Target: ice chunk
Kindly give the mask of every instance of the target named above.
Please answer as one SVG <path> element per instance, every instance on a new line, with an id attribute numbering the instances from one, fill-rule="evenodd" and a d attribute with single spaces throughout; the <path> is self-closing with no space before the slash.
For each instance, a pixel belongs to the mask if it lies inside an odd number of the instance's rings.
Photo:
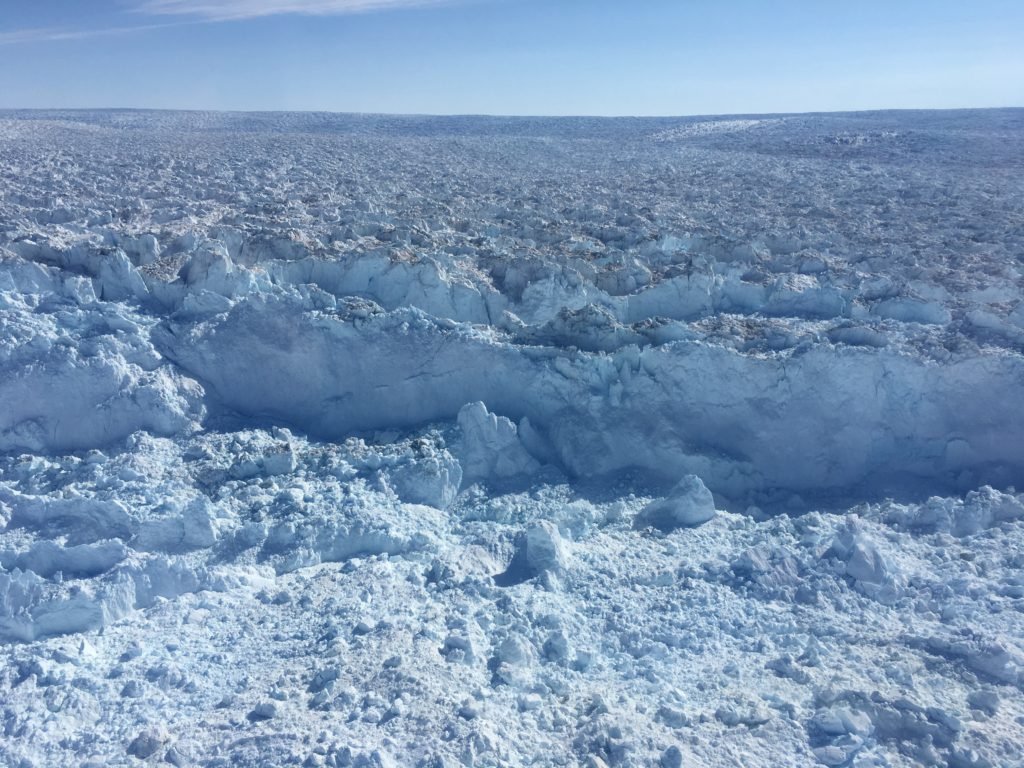
<path id="1" fill-rule="evenodd" d="M 139 733 L 132 741 L 129 745 L 127 750 L 129 754 L 142 760 L 146 760 L 155 754 L 167 741 L 169 737 L 163 729 L 159 728 L 150 728 Z"/>
<path id="2" fill-rule="evenodd" d="M 64 577 L 81 578 L 94 576 L 105 572 L 127 557 L 128 551 L 122 542 L 115 540 L 65 547 L 49 540 L 35 542 L 26 552 L 18 555 L 12 563 L 3 562 L 4 567 L 10 569 L 16 567 L 26 571 L 31 571 L 45 578 L 49 578 L 58 572 L 62 573 Z M 0 563 L 5 559 L 0 551 Z"/>
<path id="3" fill-rule="evenodd" d="M 885 562 L 872 544 L 861 539 L 856 539 L 852 544 L 846 570 L 847 574 L 858 581 L 874 584 L 882 583 L 886 577 L 888 569 Z"/>
<path id="4" fill-rule="evenodd" d="M 464 406 L 458 413 L 458 424 L 463 434 L 463 448 L 461 457 L 463 468 L 463 479 L 465 483 L 510 478 L 531 474 L 540 469 L 539 462 L 528 453 L 520 440 L 516 424 L 507 418 L 489 412 L 483 402 L 478 401 Z"/>
<path id="5" fill-rule="evenodd" d="M 556 526 L 548 521 L 541 520 L 528 528 L 521 542 L 521 550 L 525 564 L 532 573 L 553 572 L 557 573 L 563 571 L 567 563 L 567 552 L 565 544 Z"/>
<path id="6" fill-rule="evenodd" d="M 881 301 L 872 308 L 872 313 L 880 317 L 911 323 L 942 325 L 948 324 L 951 319 L 950 312 L 937 302 L 929 302 L 906 298 L 894 298 Z"/>
<path id="7" fill-rule="evenodd" d="M 697 475 L 686 475 L 672 490 L 667 497 L 652 502 L 641 510 L 635 521 L 636 527 L 651 526 L 667 531 L 682 527 L 697 526 L 712 519 L 716 512 L 713 496 Z"/>
<path id="8" fill-rule="evenodd" d="M 538 520 L 515 538 L 515 553 L 506 571 L 496 576 L 495 581 L 500 586 L 510 586 L 538 576 L 552 575 L 556 576 L 564 571 L 568 565 L 569 556 L 567 544 L 563 539 L 556 525 L 546 520 Z"/>
<path id="9" fill-rule="evenodd" d="M 682 753 L 678 746 L 673 745 L 663 752 L 660 759 L 660 766 L 663 768 L 683 768 L 684 762 Z"/>
<path id="10" fill-rule="evenodd" d="M 446 451 L 442 450 L 433 455 L 415 458 L 407 462 L 399 464 L 390 470 L 390 480 L 399 497 L 408 503 L 428 505 L 440 509 L 445 509 L 453 502 L 459 490 L 463 474 L 459 462 Z"/>
<path id="11" fill-rule="evenodd" d="M 139 531 L 132 544 L 138 549 L 144 551 L 160 551 L 170 553 L 180 553 L 210 547 L 215 543 L 217 535 L 216 524 L 216 513 L 208 499 L 199 496 L 183 504 L 173 499 L 168 505 L 170 512 L 164 517 L 145 521 L 140 527 Z"/>

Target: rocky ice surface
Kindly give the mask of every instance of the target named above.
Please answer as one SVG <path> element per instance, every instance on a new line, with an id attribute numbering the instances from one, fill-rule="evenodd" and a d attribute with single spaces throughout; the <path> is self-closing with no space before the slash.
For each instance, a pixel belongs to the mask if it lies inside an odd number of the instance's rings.
<path id="1" fill-rule="evenodd" d="M 1024 762 L 1024 493 L 1024 191 L 1024 110 L 684 119 L 525 119 L 130 112 L 0 112 L 0 766 L 394 766 L 1014 766 Z"/>

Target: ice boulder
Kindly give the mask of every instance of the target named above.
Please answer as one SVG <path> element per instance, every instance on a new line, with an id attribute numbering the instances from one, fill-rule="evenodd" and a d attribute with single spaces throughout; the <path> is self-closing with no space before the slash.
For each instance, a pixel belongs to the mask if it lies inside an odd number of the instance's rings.
<path id="1" fill-rule="evenodd" d="M 160 517 L 147 520 L 141 524 L 138 533 L 132 542 L 136 550 L 177 554 L 213 546 L 217 539 L 217 513 L 211 502 L 204 496 L 200 495 L 186 502 L 175 499 L 170 500 L 157 511 L 166 513 Z"/>
<path id="2" fill-rule="evenodd" d="M 127 747 L 127 753 L 141 760 L 145 760 L 155 755 L 170 738 L 164 729 L 158 727 L 145 730 L 139 733 Z"/>
<path id="3" fill-rule="evenodd" d="M 135 265 L 147 265 L 156 261 L 160 256 L 160 246 L 158 240 L 153 234 L 147 233 L 138 237 L 124 236 L 114 233 L 114 240 L 116 245 L 121 248 Z"/>
<path id="4" fill-rule="evenodd" d="M 852 581 L 852 585 L 860 592 L 885 604 L 891 604 L 899 597 L 901 588 L 905 581 L 896 560 L 879 547 L 876 541 L 857 517 L 853 515 L 836 534 L 826 555 L 833 557 L 842 563 L 841 572 Z"/>
<path id="5" fill-rule="evenodd" d="M 1024 518 L 1024 503 L 1020 496 L 1009 493 L 1003 493 L 986 485 L 976 491 L 972 491 L 967 494 L 961 509 L 954 519 L 954 525 L 951 532 L 954 536 L 962 537 L 971 535 L 1003 522 L 1007 522 Z"/>
<path id="6" fill-rule="evenodd" d="M 684 477 L 665 498 L 651 502 L 640 511 L 635 520 L 636 527 L 652 526 L 661 530 L 667 531 L 682 527 L 693 527 L 708 521 L 715 516 L 715 508 L 713 496 L 699 476 L 690 474 Z"/>
<path id="7" fill-rule="evenodd" d="M 873 307 L 871 313 L 879 317 L 896 320 L 901 322 L 940 325 L 947 325 L 951 319 L 950 311 L 938 303 L 906 298 L 892 298 L 880 302 Z"/>
<path id="8" fill-rule="evenodd" d="M 881 584 L 888 575 L 888 568 L 886 562 L 872 544 L 856 539 L 849 551 L 849 556 L 845 573 L 859 582 L 864 582 L 872 584 Z"/>
<path id="9" fill-rule="evenodd" d="M 509 586 L 523 582 L 535 577 L 556 576 L 564 572 L 568 565 L 569 557 L 568 547 L 557 526 L 548 520 L 538 520 L 517 536 L 515 542 L 515 553 L 506 571 L 495 577 L 495 582 L 500 586 Z"/>
<path id="10" fill-rule="evenodd" d="M 391 483 L 399 497 L 407 503 L 421 504 L 441 509 L 447 508 L 457 496 L 462 478 L 462 470 L 459 462 L 444 449 L 439 449 L 425 455 L 415 457 L 392 468 L 389 474 Z"/>
<path id="11" fill-rule="evenodd" d="M 218 292 L 224 292 L 230 290 L 230 278 L 235 272 L 234 266 L 225 248 L 219 244 L 211 243 L 195 252 L 179 270 L 179 276 L 186 286 L 201 287 Z"/>
<path id="12" fill-rule="evenodd" d="M 567 563 L 567 549 L 558 529 L 552 522 L 542 520 L 535 523 L 526 531 L 520 542 L 520 549 L 526 566 L 532 573 L 553 572 L 563 571 Z"/>
<path id="13" fill-rule="evenodd" d="M 118 249 L 112 252 L 96 256 L 97 263 L 94 286 L 99 298 L 106 301 L 117 301 L 132 297 L 143 299 L 148 298 L 149 292 L 142 277 L 124 252 Z"/>
<path id="14" fill-rule="evenodd" d="M 523 447 L 515 423 L 507 418 L 489 412 L 483 402 L 478 401 L 464 405 L 458 415 L 458 424 L 462 432 L 463 441 L 461 459 L 464 483 L 510 478 L 532 474 L 540 469 L 540 463 Z"/>
<path id="15" fill-rule="evenodd" d="M 272 431 L 272 435 L 275 439 L 274 443 L 263 450 L 261 463 L 265 474 L 269 476 L 291 474 L 296 469 L 297 460 L 294 442 L 290 431 L 284 428 L 275 427 Z"/>

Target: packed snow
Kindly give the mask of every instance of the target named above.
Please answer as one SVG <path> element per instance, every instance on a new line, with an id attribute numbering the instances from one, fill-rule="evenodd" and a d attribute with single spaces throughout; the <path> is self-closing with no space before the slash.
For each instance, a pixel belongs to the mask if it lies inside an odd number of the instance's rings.
<path id="1" fill-rule="evenodd" d="M 675 119 L 440 118 L 278 113 L 0 112 L 0 765 L 16 767 L 145 765 L 206 766 L 943 766 L 971 768 L 1024 765 L 1024 493 L 1024 148 L 1024 109 Z"/>

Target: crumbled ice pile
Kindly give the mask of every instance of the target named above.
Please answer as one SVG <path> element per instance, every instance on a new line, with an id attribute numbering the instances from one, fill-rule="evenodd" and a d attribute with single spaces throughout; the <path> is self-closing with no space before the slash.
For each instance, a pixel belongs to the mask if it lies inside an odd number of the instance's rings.
<path id="1" fill-rule="evenodd" d="M 1024 308 L 1022 299 L 1022 110 L 735 119 L 560 120 L 180 113 L 0 113 L 0 616 L 0 765 L 403 766 L 1001 766 L 1019 763 L 1024 734 L 1024 501 Z"/>

